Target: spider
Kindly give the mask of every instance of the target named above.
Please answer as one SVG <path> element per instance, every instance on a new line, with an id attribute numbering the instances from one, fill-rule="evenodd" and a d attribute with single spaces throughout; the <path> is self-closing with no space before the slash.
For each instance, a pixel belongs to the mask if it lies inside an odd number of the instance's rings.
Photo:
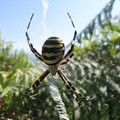
<path id="1" fill-rule="evenodd" d="M 32 19 L 34 15 L 34 13 L 33 13 L 28 24 L 27 29 L 25 33 L 27 38 L 27 41 L 31 50 L 37 58 L 44 62 L 44 63 L 48 65 L 48 68 L 38 79 L 27 92 L 26 94 L 29 96 L 32 96 L 33 93 L 38 86 L 49 73 L 51 73 L 53 77 L 53 78 L 57 78 L 56 77 L 57 72 L 59 76 L 60 76 L 64 83 L 70 91 L 72 93 L 73 97 L 77 102 L 79 106 L 81 106 L 81 102 L 78 100 L 77 95 L 81 96 L 84 100 L 88 101 L 92 101 L 94 98 L 89 99 L 87 98 L 78 91 L 71 83 L 68 78 L 67 78 L 59 67 L 60 66 L 65 64 L 69 62 L 69 61 L 72 57 L 74 54 L 74 45 L 77 33 L 75 26 L 71 17 L 69 13 L 67 13 L 71 21 L 72 25 L 74 29 L 74 34 L 71 47 L 69 51 L 64 55 L 65 47 L 63 41 L 59 38 L 54 36 L 47 39 L 44 43 L 42 47 L 42 54 L 39 53 L 33 46 L 28 35 L 28 30 Z"/>

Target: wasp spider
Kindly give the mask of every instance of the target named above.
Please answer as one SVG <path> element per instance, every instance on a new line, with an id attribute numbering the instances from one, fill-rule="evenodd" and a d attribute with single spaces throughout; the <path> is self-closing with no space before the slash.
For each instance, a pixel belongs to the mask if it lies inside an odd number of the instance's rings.
<path id="1" fill-rule="evenodd" d="M 30 19 L 29 23 L 27 27 L 26 34 L 25 32 L 27 39 L 27 41 L 31 50 L 35 55 L 35 56 L 49 66 L 48 67 L 48 68 L 38 79 L 27 92 L 27 95 L 31 96 L 32 95 L 34 91 L 37 87 L 48 74 L 49 74 L 50 72 L 55 79 L 56 74 L 58 73 L 61 78 L 62 79 L 64 83 L 70 91 L 80 107 L 81 104 L 76 95 L 80 95 L 84 100 L 89 101 L 93 100 L 93 98 L 91 99 L 89 99 L 84 96 L 75 88 L 64 74 L 59 67 L 60 66 L 65 64 L 70 60 L 74 53 L 74 45 L 77 33 L 77 32 L 71 17 L 69 14 L 70 13 L 67 13 L 71 21 L 72 25 L 74 29 L 74 34 L 72 44 L 70 50 L 65 54 L 67 55 L 64 55 L 65 47 L 63 42 L 60 38 L 56 37 L 51 37 L 46 40 L 42 47 L 42 54 L 39 53 L 33 46 L 28 35 L 28 30 L 32 19 L 34 14 L 33 13 Z"/>

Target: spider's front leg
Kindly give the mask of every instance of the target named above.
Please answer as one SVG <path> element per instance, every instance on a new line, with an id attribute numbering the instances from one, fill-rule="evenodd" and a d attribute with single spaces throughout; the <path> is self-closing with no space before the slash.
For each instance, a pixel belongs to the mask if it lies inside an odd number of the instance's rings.
<path id="1" fill-rule="evenodd" d="M 27 41 L 31 50 L 35 55 L 36 57 L 43 61 L 42 56 L 33 46 L 31 42 L 28 34 L 28 30 L 32 19 L 34 14 L 33 13 L 28 24 L 27 29 L 25 33 L 26 37 L 27 37 Z"/>
<path id="2" fill-rule="evenodd" d="M 70 50 L 66 53 L 66 55 L 60 60 L 62 61 L 67 58 L 67 60 L 65 62 L 60 63 L 60 65 L 66 64 L 72 57 L 74 55 L 74 45 L 75 45 L 75 40 L 77 35 L 77 32 L 74 24 L 73 21 L 70 15 L 69 15 L 69 13 L 67 13 L 70 19 L 74 29 L 74 36 L 73 36 L 73 41 L 72 41 L 72 44 Z M 69 55 L 70 55 L 70 56 Z M 68 56 L 69 56 L 69 57 Z M 68 58 L 67 58 L 68 57 Z"/>
<path id="3" fill-rule="evenodd" d="M 38 79 L 27 92 L 26 94 L 30 96 L 31 96 L 40 83 L 40 81 L 41 83 L 43 79 L 49 74 L 49 70 L 46 70 Z"/>

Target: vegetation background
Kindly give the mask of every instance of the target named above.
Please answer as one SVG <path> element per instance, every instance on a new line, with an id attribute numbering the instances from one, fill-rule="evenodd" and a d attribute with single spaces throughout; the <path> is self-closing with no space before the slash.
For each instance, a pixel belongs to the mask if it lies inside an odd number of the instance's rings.
<path id="1" fill-rule="evenodd" d="M 64 85 L 60 79 L 58 82 L 58 86 L 68 114 L 70 120 L 120 120 L 120 15 L 112 17 L 111 13 L 113 5 L 115 0 L 111 0 L 110 4 L 105 7 L 90 23 L 77 37 L 75 49 L 75 55 L 68 64 L 67 64 L 62 68 L 64 72 L 78 90 L 83 94 L 88 97 L 95 97 L 95 100 L 91 102 L 85 102 L 82 98 L 78 96 L 82 103 L 83 107 L 79 107 L 76 102 L 73 98 L 71 94 Z M 56 104 L 53 100 L 51 95 L 48 91 L 47 87 L 48 79 L 45 79 L 40 86 L 40 88 L 35 91 L 40 94 L 34 98 L 36 99 L 29 98 L 26 96 L 26 92 L 28 89 L 43 72 L 46 67 L 42 62 L 37 60 L 34 64 L 28 59 L 28 55 L 23 51 L 18 52 L 16 51 L 12 51 L 12 43 L 7 41 L 7 43 L 2 40 L 0 34 L 0 119 L 3 120 L 9 119 L 16 120 L 58 120 L 59 116 L 55 106 Z M 67 46 L 69 47 L 71 44 Z"/>

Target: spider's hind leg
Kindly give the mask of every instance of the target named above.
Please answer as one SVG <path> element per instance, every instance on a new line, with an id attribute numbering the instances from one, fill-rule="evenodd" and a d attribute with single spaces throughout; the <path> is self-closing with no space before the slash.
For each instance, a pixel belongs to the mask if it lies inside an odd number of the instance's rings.
<path id="1" fill-rule="evenodd" d="M 81 102 L 76 99 L 77 98 L 75 94 L 73 93 L 73 89 L 74 90 L 76 94 L 80 95 L 84 100 L 88 101 L 92 101 L 94 98 L 94 97 L 90 99 L 87 98 L 78 91 L 71 83 L 68 79 L 63 73 L 59 68 L 58 73 L 67 87 L 68 87 L 74 96 L 73 97 L 75 98 L 79 105 L 82 105 L 79 103 Z"/>
<path id="2" fill-rule="evenodd" d="M 81 102 L 79 101 L 77 97 L 74 93 L 72 89 L 72 88 L 65 79 L 63 75 L 61 70 L 59 68 L 58 73 L 59 75 L 68 89 L 69 89 L 72 94 L 74 98 L 77 102 L 79 106 L 81 106 Z"/>
<path id="3" fill-rule="evenodd" d="M 38 79 L 27 92 L 26 94 L 31 97 L 33 93 L 40 83 L 41 81 L 42 83 L 42 81 L 49 73 L 49 71 L 47 69 Z"/>

